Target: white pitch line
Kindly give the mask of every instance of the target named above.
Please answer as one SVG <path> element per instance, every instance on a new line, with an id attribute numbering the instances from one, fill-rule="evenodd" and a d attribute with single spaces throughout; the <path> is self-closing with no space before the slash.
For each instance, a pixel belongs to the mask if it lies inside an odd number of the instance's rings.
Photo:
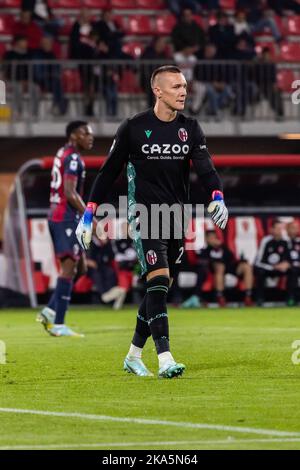
<path id="1" fill-rule="evenodd" d="M 291 443 L 300 442 L 300 438 L 281 438 L 253 439 L 240 439 L 229 438 L 221 440 L 208 440 L 186 441 L 160 441 L 138 442 L 90 443 L 79 443 L 40 445 L 27 445 L 5 446 L 0 446 L 0 450 L 22 450 L 55 449 L 85 448 L 87 447 L 94 448 L 104 448 L 108 450 L 112 447 L 152 447 L 188 445 L 231 445 L 243 443 Z"/>
<path id="2" fill-rule="evenodd" d="M 116 417 L 104 415 L 100 415 L 77 413 L 57 412 L 36 410 L 8 408 L 0 408 L 0 413 L 26 414 L 68 418 L 76 418 L 86 420 L 119 422 L 136 424 L 151 425 L 170 426 L 182 428 L 198 429 L 202 429 L 218 431 L 226 431 L 231 432 L 256 434 L 273 436 L 274 437 L 300 437 L 300 432 L 293 432 L 265 429 L 261 429 L 246 427 L 240 427 L 224 425 L 217 425 L 202 423 L 180 422 L 161 420 L 152 419 L 134 418 Z"/>

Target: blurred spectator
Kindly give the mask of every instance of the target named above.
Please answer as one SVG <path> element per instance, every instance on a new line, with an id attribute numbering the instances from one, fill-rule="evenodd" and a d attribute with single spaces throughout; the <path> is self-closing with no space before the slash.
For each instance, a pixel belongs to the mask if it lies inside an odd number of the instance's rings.
<path id="1" fill-rule="evenodd" d="M 121 41 L 124 35 L 124 33 L 120 28 L 116 21 L 113 20 L 112 10 L 107 9 L 103 11 L 101 19 L 95 23 L 93 27 L 97 34 L 99 38 L 105 42 L 109 47 L 110 52 L 114 55 L 120 50 L 122 46 Z"/>
<path id="2" fill-rule="evenodd" d="M 246 14 L 244 10 L 240 10 L 236 12 L 233 23 L 235 36 L 236 36 L 236 41 L 237 41 L 241 38 L 245 39 L 249 45 L 251 45 L 254 50 L 255 46 L 255 41 L 252 35 L 250 26 L 247 20 Z"/>
<path id="3" fill-rule="evenodd" d="M 167 0 L 167 5 L 169 9 L 173 14 L 179 18 L 180 18 L 182 13 L 184 9 L 190 9 L 192 13 L 196 14 L 200 13 L 201 9 L 199 5 L 200 1 L 201 0 Z"/>
<path id="4" fill-rule="evenodd" d="M 97 90 L 101 90 L 104 97 L 106 107 L 106 115 L 112 117 L 117 115 L 118 107 L 118 85 L 120 78 L 120 67 L 112 65 L 107 63 L 100 66 L 102 67 L 96 67 L 95 71 L 97 71 Z M 100 40 L 98 44 L 97 56 L 96 57 L 99 62 L 104 61 L 109 61 L 113 60 L 118 59 L 120 60 L 120 56 L 116 58 L 110 50 L 109 45 L 104 41 Z M 119 50 L 119 55 L 121 52 Z"/>
<path id="5" fill-rule="evenodd" d="M 295 0 L 268 0 L 268 3 L 269 7 L 273 9 L 277 15 L 282 16 L 285 11 L 292 11 L 296 14 L 300 15 L 300 3 L 299 3 Z"/>
<path id="6" fill-rule="evenodd" d="M 293 304 L 294 302 L 294 295 L 297 279 L 293 270 L 292 269 L 292 262 L 287 240 L 283 236 L 283 227 L 280 221 L 275 220 L 272 225 L 269 235 L 263 238 L 260 244 L 255 264 L 256 281 L 257 291 L 257 304 L 262 305 L 264 301 L 264 292 L 265 282 L 268 277 L 275 278 L 286 276 L 287 278 L 287 302 Z"/>
<path id="7" fill-rule="evenodd" d="M 186 79 L 190 92 L 192 96 L 192 100 L 191 104 L 189 108 L 190 113 L 195 115 L 198 114 L 202 106 L 205 97 L 206 89 L 206 85 L 195 79 L 194 72 L 195 66 L 197 62 L 197 57 L 193 54 L 194 48 L 192 47 L 187 47 L 182 50 L 175 53 L 174 56 L 174 61 L 182 71 Z"/>
<path id="8" fill-rule="evenodd" d="M 175 51 L 182 51 L 187 48 L 189 48 L 192 54 L 199 53 L 201 52 L 204 46 L 205 39 L 205 35 L 203 29 L 194 21 L 193 17 L 193 13 L 191 9 L 185 8 L 182 12 L 181 18 L 179 19 L 172 32 L 172 40 L 174 45 Z"/>
<path id="9" fill-rule="evenodd" d="M 252 305 L 253 273 L 251 265 L 246 261 L 241 259 L 237 260 L 234 255 L 219 239 L 215 231 L 210 230 L 206 232 L 206 239 L 207 247 L 196 254 L 202 262 L 205 268 L 213 274 L 213 284 L 215 291 L 216 299 L 220 306 L 225 306 L 226 300 L 224 295 L 225 283 L 225 274 L 230 274 L 235 276 L 242 280 L 245 288 L 245 296 L 244 301 L 247 306 Z"/>
<path id="10" fill-rule="evenodd" d="M 79 16 L 77 20 L 73 25 L 70 35 L 69 50 L 70 58 L 75 59 L 79 59 L 78 55 L 80 52 L 80 43 L 84 41 L 89 38 L 91 32 L 93 27 L 93 24 L 91 19 L 91 15 L 90 11 L 86 8 L 82 8 L 80 11 Z M 97 34 L 95 36 L 99 37 Z"/>
<path id="11" fill-rule="evenodd" d="M 31 51 L 39 48 L 42 36 L 42 31 L 40 27 L 32 19 L 32 15 L 31 11 L 21 10 L 20 15 L 20 19 L 14 24 L 13 31 L 13 36 L 26 36 L 28 43 L 28 49 Z"/>
<path id="12" fill-rule="evenodd" d="M 233 54 L 233 58 L 241 63 L 233 66 L 229 66 L 227 69 L 233 68 L 233 74 L 231 71 L 231 82 L 233 83 L 234 91 L 236 95 L 236 106 L 234 113 L 240 117 L 244 117 L 247 109 L 247 106 L 256 102 L 258 98 L 258 91 L 255 79 L 255 73 L 253 61 L 256 54 L 254 49 L 242 35 L 238 40 Z"/>
<path id="13" fill-rule="evenodd" d="M 149 60 L 153 61 L 157 60 L 159 61 L 163 61 L 168 59 L 167 46 L 166 38 L 162 37 L 155 37 L 149 45 L 145 49 L 141 56 L 141 60 Z M 150 108 L 154 103 L 154 97 L 151 86 L 150 80 L 152 73 L 156 68 L 162 64 L 157 64 L 145 64 L 141 66 L 141 85 L 142 89 L 146 92 L 148 104 Z"/>
<path id="14" fill-rule="evenodd" d="M 287 224 L 286 228 L 288 237 L 288 244 L 290 252 L 291 261 L 292 265 L 294 285 L 294 290 L 293 297 L 288 304 L 291 306 L 296 303 L 296 295 L 298 287 L 298 284 L 300 276 L 300 241 L 299 222 L 294 221 Z"/>
<path id="15" fill-rule="evenodd" d="M 44 32 L 53 36 L 55 38 L 58 34 L 60 27 L 63 26 L 64 20 L 60 18 L 54 16 L 52 11 L 47 0 L 22 0 L 21 7 L 22 10 L 26 10 L 31 12 L 32 18 L 41 28 Z"/>
<path id="16" fill-rule="evenodd" d="M 272 61 L 270 49 L 267 47 L 263 48 L 261 55 L 258 58 L 255 68 L 255 73 L 256 83 L 258 88 L 259 94 L 263 97 L 267 99 L 272 109 L 275 113 L 277 118 L 280 119 L 283 117 L 284 113 L 283 103 L 281 90 L 278 88 L 277 81 L 277 75 L 276 64 Z"/>
<path id="17" fill-rule="evenodd" d="M 220 0 L 197 0 L 198 3 L 201 7 L 201 9 L 209 11 L 213 10 L 217 10 L 220 8 L 219 1 Z"/>
<path id="18" fill-rule="evenodd" d="M 114 264 L 114 254 L 111 243 L 108 238 L 102 238 L 100 241 L 97 237 L 93 237 L 93 243 L 91 244 L 91 248 L 88 254 L 87 264 L 88 266 L 88 275 L 90 279 L 92 279 L 93 283 L 96 287 L 100 297 L 104 294 L 109 291 L 115 286 L 117 281 L 115 271 L 113 266 Z"/>
<path id="19" fill-rule="evenodd" d="M 281 34 L 274 17 L 274 12 L 270 8 L 268 4 L 268 0 L 239 0 L 237 6 L 238 9 L 245 9 L 247 14 L 247 20 L 250 25 L 252 34 L 253 33 L 263 32 L 265 28 L 269 28 L 275 40 L 278 42 L 281 40 Z"/>
<path id="20" fill-rule="evenodd" d="M 61 69 L 60 65 L 53 63 L 34 63 L 33 74 L 34 81 L 41 87 L 42 91 L 52 92 L 53 96 L 53 106 L 52 113 L 62 115 L 66 113 L 68 102 L 64 95 L 61 78 Z M 33 60 L 42 61 L 56 61 L 57 58 L 53 52 L 53 41 L 52 37 L 42 37 L 41 48 L 34 52 L 32 56 Z"/>
<path id="21" fill-rule="evenodd" d="M 84 115 L 89 116 L 94 116 L 94 103 L 98 80 L 95 74 L 94 65 L 91 63 L 83 63 L 89 61 L 96 60 L 99 54 L 98 45 L 99 39 L 96 33 L 92 30 L 91 30 L 88 37 L 82 37 L 78 36 L 77 40 L 76 59 L 80 60 L 79 71 L 82 83 L 84 103 Z M 74 45 L 75 47 L 75 40 Z"/>
<path id="22" fill-rule="evenodd" d="M 228 15 L 225 12 L 221 11 L 217 15 L 217 21 L 215 25 L 210 27 L 208 31 L 208 34 L 211 42 L 215 44 L 217 48 L 218 56 L 221 59 L 231 59 L 233 55 L 234 48 L 235 42 L 235 37 L 234 28 L 232 24 L 230 24 Z"/>
<path id="23" fill-rule="evenodd" d="M 15 114 L 15 117 L 21 117 L 23 109 L 24 94 L 30 92 L 31 96 L 29 103 L 32 115 L 37 116 L 39 97 L 39 87 L 29 80 L 30 76 L 29 65 L 28 63 L 9 63 L 13 61 L 29 61 L 31 58 L 28 48 L 28 39 L 24 36 L 15 36 L 12 49 L 6 52 L 2 60 L 9 62 L 5 66 L 4 73 L 6 79 L 10 81 L 9 87 L 10 86 L 12 93 L 13 106 Z M 28 86 L 30 82 L 31 86 Z"/>
<path id="24" fill-rule="evenodd" d="M 220 110 L 228 106 L 236 98 L 231 86 L 225 82 L 225 75 L 226 69 L 218 61 L 217 51 L 216 47 L 213 43 L 209 43 L 205 46 L 204 53 L 204 62 L 202 62 L 196 67 L 195 76 L 201 82 L 205 84 L 205 100 L 208 106 L 207 113 L 212 116 L 214 116 L 218 121 L 220 118 Z"/>

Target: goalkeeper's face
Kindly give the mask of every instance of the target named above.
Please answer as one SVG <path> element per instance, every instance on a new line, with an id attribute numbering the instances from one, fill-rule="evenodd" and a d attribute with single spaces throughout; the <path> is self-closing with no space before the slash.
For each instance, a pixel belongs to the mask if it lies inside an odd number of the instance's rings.
<path id="1" fill-rule="evenodd" d="M 76 134 L 76 143 L 78 147 L 82 150 L 90 150 L 93 146 L 94 138 L 93 131 L 91 127 L 92 126 L 86 125 L 88 126 L 83 126 L 77 129 Z"/>
<path id="2" fill-rule="evenodd" d="M 160 104 L 164 106 L 173 111 L 181 111 L 184 109 L 187 92 L 187 83 L 183 74 L 181 73 L 164 72 L 160 74 L 156 77 L 155 83 L 153 89 L 155 95 Z"/>

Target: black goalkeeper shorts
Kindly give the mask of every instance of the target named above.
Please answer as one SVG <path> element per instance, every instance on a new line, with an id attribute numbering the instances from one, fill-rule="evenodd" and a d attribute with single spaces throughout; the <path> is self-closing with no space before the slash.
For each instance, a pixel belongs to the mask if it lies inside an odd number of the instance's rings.
<path id="1" fill-rule="evenodd" d="M 184 239 L 179 239 L 161 240 L 159 239 L 140 239 L 134 242 L 134 244 L 142 271 L 142 275 L 146 275 L 156 270 L 164 268 L 168 268 L 170 272 L 170 277 L 173 277 L 176 272 L 179 268 L 182 261 L 182 257 L 184 252 Z"/>

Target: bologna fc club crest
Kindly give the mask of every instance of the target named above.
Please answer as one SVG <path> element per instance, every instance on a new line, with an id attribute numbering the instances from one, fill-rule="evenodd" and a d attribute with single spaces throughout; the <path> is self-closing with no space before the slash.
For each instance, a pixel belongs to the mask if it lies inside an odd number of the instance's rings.
<path id="1" fill-rule="evenodd" d="M 149 250 L 146 255 L 146 257 L 148 264 L 153 265 L 157 262 L 157 255 L 155 251 L 153 250 Z"/>
<path id="2" fill-rule="evenodd" d="M 180 128 L 178 132 L 178 135 L 181 141 L 186 142 L 188 138 L 188 134 L 186 130 L 187 129 L 181 128 Z"/>

